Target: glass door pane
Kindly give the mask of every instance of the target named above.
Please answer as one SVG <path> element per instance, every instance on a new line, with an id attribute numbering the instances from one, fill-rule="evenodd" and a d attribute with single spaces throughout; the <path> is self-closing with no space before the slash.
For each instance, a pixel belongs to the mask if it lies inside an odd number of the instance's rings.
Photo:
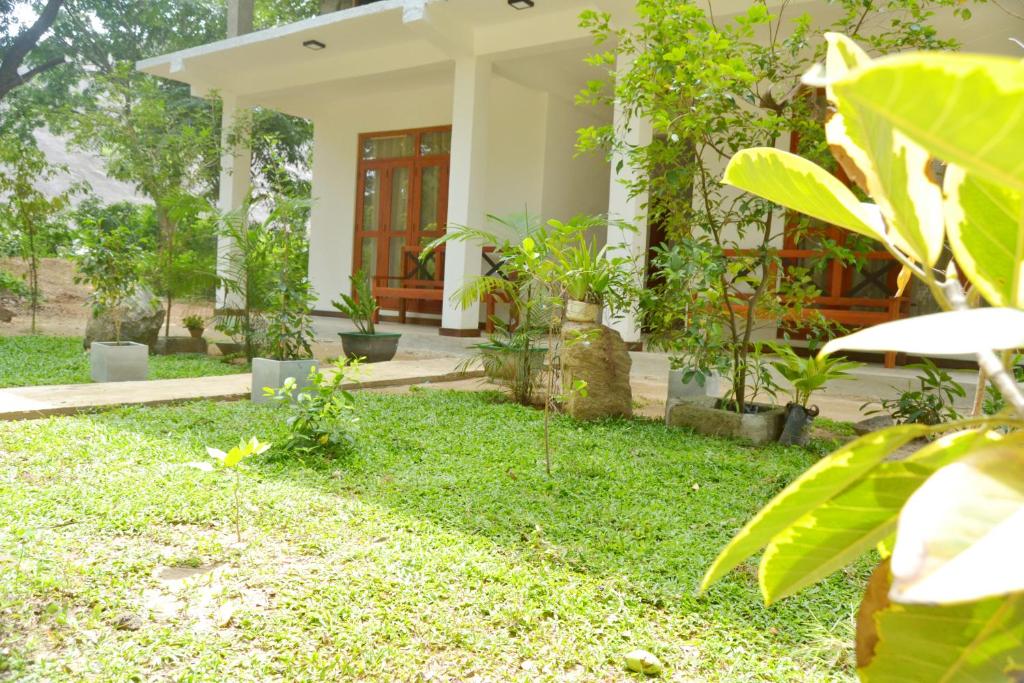
<path id="1" fill-rule="evenodd" d="M 409 221 L 410 179 L 409 167 L 397 167 L 392 170 L 390 182 L 390 230 L 396 232 L 403 232 L 407 230 Z"/>

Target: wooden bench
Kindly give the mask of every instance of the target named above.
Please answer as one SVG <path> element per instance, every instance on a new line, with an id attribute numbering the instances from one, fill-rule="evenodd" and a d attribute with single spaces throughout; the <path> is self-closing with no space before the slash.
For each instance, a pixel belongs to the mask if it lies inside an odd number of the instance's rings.
<path id="1" fill-rule="evenodd" d="M 374 297 L 378 300 L 398 300 L 398 323 L 406 324 L 408 306 L 409 302 L 426 301 L 432 301 L 443 302 L 444 298 L 443 282 L 432 280 L 402 280 L 403 286 L 397 287 L 373 284 L 371 290 Z M 482 300 L 486 309 L 485 332 L 490 333 L 494 331 L 494 317 L 496 313 L 496 307 L 500 297 L 493 294 L 487 294 Z M 374 323 L 380 323 L 380 310 L 379 307 L 374 316 Z"/>
<path id="2" fill-rule="evenodd" d="M 798 323 L 810 320 L 819 314 L 826 320 L 850 328 L 862 328 L 907 317 L 910 309 L 910 298 L 907 294 L 883 298 L 848 296 L 841 295 L 845 287 L 843 269 L 830 266 L 829 280 L 827 284 L 828 293 L 810 300 L 801 313 L 791 312 L 783 322 Z M 775 252 L 785 265 L 795 263 L 798 259 L 827 258 L 826 254 L 818 250 L 785 248 Z M 886 252 L 875 251 L 861 255 L 869 262 L 892 262 L 898 270 L 898 263 Z M 884 367 L 895 368 L 897 359 L 897 352 L 886 352 L 884 356 Z M 745 255 L 751 252 L 736 250 L 727 250 L 725 255 L 732 256 Z M 746 307 L 741 305 L 737 310 L 745 314 Z"/>

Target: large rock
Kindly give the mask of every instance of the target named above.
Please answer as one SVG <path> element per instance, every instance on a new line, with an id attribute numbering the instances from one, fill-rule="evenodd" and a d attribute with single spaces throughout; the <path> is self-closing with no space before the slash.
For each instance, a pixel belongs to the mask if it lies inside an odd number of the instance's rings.
<path id="1" fill-rule="evenodd" d="M 619 332 L 599 324 L 566 322 L 562 330 L 561 362 L 563 378 L 563 389 L 568 395 L 566 406 L 567 412 L 575 418 L 585 420 L 616 416 L 632 416 L 632 395 L 630 381 L 631 358 Z M 570 391 L 578 379 L 586 382 L 586 394 Z"/>
<path id="2" fill-rule="evenodd" d="M 156 298 L 146 289 L 140 287 L 136 292 L 122 307 L 121 341 L 131 341 L 148 345 L 152 352 L 155 348 L 160 331 L 165 319 L 165 310 Z M 93 341 L 114 341 L 116 336 L 113 318 L 105 311 L 89 320 L 85 333 L 84 346 L 89 349 Z"/>

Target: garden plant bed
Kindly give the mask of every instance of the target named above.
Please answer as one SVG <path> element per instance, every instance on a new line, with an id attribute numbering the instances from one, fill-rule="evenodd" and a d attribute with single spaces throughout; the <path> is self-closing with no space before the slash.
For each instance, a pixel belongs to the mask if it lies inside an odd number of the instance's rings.
<path id="1" fill-rule="evenodd" d="M 89 355 L 83 351 L 82 337 L 26 336 L 0 336 L 0 387 L 14 387 L 90 383 Z M 170 379 L 235 374 L 246 372 L 246 367 L 225 363 L 219 359 L 201 355 L 150 356 L 148 379 Z"/>
<path id="2" fill-rule="evenodd" d="M 666 664 L 665 680 L 846 681 L 853 677 L 851 619 L 870 566 L 867 560 L 772 608 L 762 606 L 751 564 L 699 599 L 692 592 L 706 566 L 739 527 L 766 501 L 820 455 L 789 448 L 753 449 L 735 441 L 698 437 L 643 419 L 584 423 L 553 417 L 554 474 L 543 474 L 540 412 L 501 402 L 494 394 L 428 391 L 401 396 L 361 393 L 356 398 L 362 427 L 357 454 L 337 460 L 289 457 L 274 448 L 243 475 L 242 545 L 235 544 L 231 526 L 232 479 L 224 473 L 200 471 L 187 463 L 209 461 L 205 446 L 227 447 L 250 435 L 280 445 L 286 437 L 280 406 L 205 402 L 0 425 L 0 516 L 15 522 L 0 531 L 0 676 L 61 681 L 89 679 L 300 680 L 636 680 L 623 667 L 623 654 L 639 646 L 656 654 Z"/>

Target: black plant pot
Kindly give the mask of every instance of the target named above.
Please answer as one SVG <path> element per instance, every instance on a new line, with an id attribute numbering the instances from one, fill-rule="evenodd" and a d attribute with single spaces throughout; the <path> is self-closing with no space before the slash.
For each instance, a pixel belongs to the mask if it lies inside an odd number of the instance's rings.
<path id="1" fill-rule="evenodd" d="M 784 427 L 779 439 L 779 444 L 805 446 L 807 441 L 809 428 L 814 419 L 819 413 L 819 408 L 815 406 L 806 408 L 793 402 L 787 405 Z"/>
<path id="2" fill-rule="evenodd" d="M 345 355 L 350 359 L 361 358 L 368 363 L 389 361 L 395 356 L 401 334 L 397 333 L 382 333 L 368 334 L 356 332 L 339 333 Z"/>

